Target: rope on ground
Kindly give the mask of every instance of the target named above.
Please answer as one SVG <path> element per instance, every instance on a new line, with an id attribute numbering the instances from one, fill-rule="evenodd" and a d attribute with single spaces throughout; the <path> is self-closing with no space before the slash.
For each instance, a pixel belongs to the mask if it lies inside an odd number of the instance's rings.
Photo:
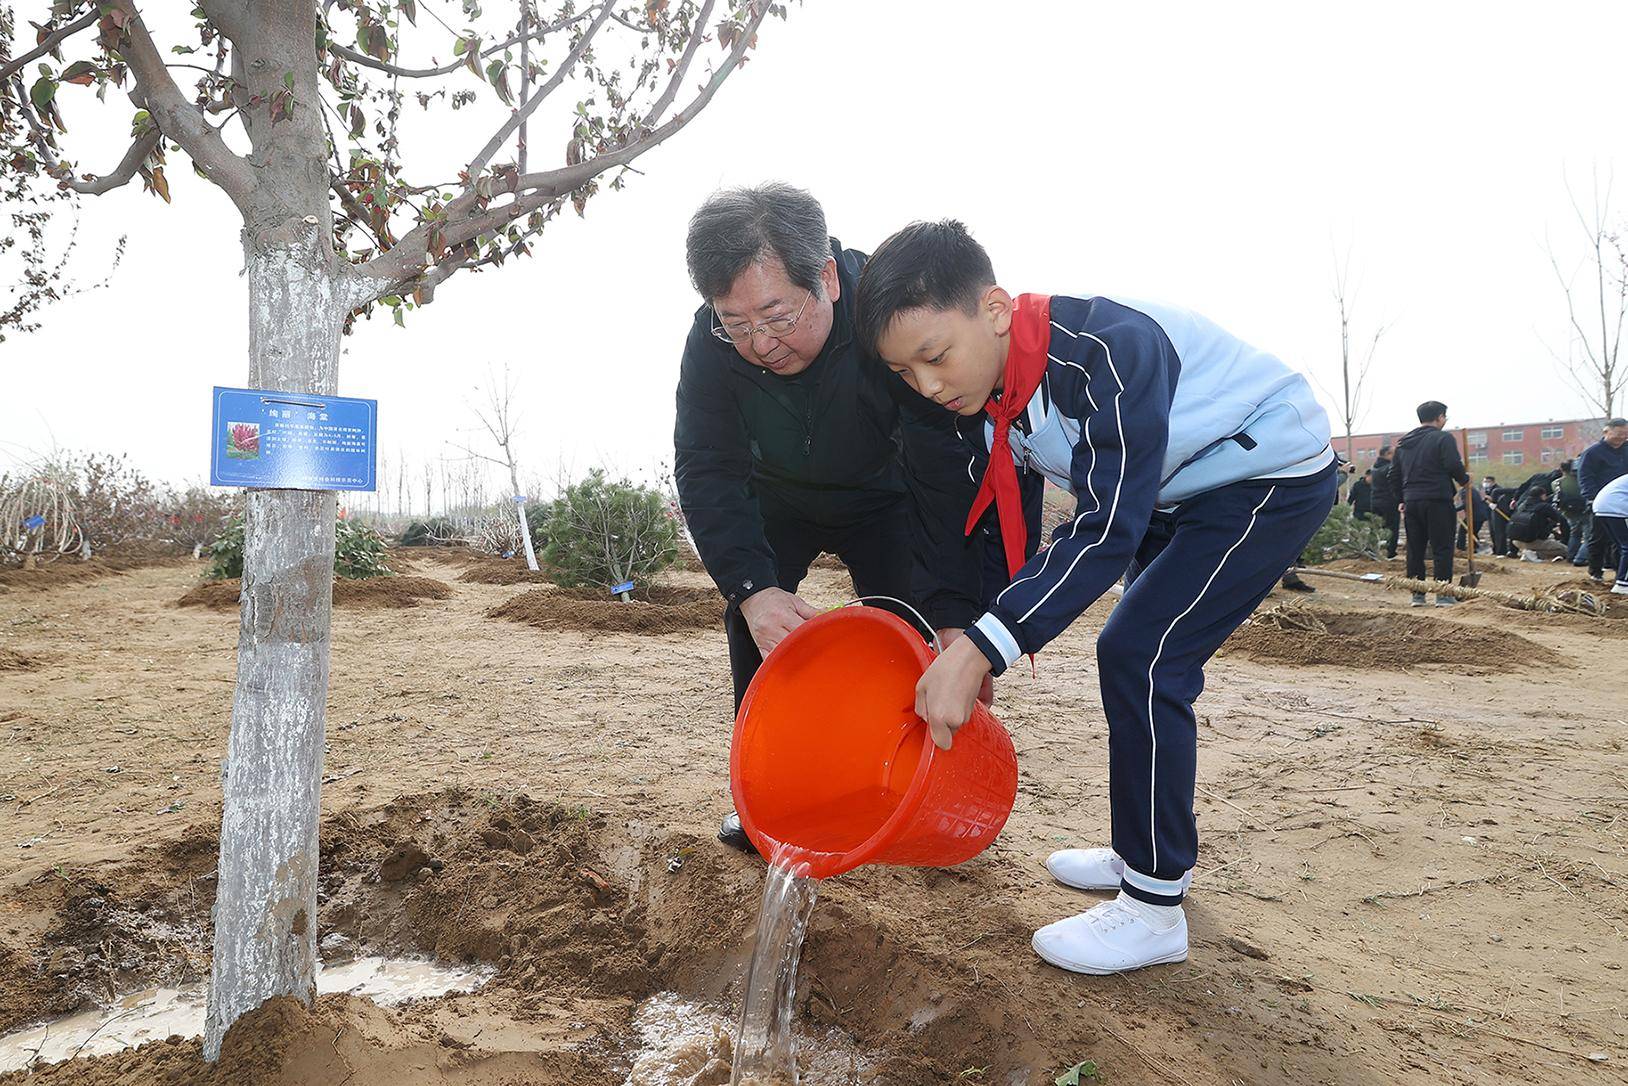
<path id="1" fill-rule="evenodd" d="M 1300 567 L 1295 572 L 1304 575 L 1331 577 L 1373 584 L 1386 588 L 1421 594 L 1435 594 L 1461 600 L 1485 599 L 1510 608 L 1543 613 L 1566 613 L 1600 617 L 1607 613 L 1608 602 L 1603 594 L 1575 588 L 1559 588 L 1525 594 L 1466 587 L 1448 582 L 1379 575 L 1363 575 L 1341 571 L 1331 571 Z"/>

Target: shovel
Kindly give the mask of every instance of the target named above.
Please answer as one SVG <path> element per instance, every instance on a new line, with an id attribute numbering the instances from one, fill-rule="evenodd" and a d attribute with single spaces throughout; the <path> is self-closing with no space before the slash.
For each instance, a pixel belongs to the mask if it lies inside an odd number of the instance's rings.
<path id="1" fill-rule="evenodd" d="M 1466 518 L 1466 531 L 1467 571 L 1458 581 L 1459 587 L 1472 588 L 1478 587 L 1482 574 L 1476 570 L 1474 558 L 1477 547 L 1477 527 L 1475 519 L 1474 500 L 1475 495 L 1473 482 L 1466 485 L 1464 498 Z M 1468 431 L 1464 429 L 1461 433 L 1463 464 L 1468 465 Z"/>

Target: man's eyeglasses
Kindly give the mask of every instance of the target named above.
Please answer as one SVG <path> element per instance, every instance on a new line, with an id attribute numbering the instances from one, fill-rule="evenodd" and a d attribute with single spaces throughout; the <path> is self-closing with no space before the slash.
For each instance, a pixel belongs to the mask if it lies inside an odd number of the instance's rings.
<path id="1" fill-rule="evenodd" d="M 743 322 L 721 325 L 716 318 L 710 330 L 717 339 L 736 344 L 746 344 L 760 333 L 772 339 L 780 340 L 790 335 L 795 330 L 813 295 L 810 290 L 795 315 L 788 317 L 776 317 L 758 324 Z"/>

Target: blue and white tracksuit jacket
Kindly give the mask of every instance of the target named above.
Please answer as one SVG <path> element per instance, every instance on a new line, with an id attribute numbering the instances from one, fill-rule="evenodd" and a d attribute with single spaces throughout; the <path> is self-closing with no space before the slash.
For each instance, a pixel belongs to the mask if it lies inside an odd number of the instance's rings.
<path id="1" fill-rule="evenodd" d="M 999 673 L 1023 656 L 1042 649 L 1127 571 L 1132 583 L 1098 640 L 1099 673 L 1109 725 L 1115 847 L 1127 864 L 1127 893 L 1163 904 L 1181 900 L 1181 876 L 1192 866 L 1198 844 L 1191 811 L 1196 739 L 1191 705 L 1202 686 L 1202 665 L 1265 596 L 1323 521 L 1335 494 L 1329 420 L 1302 375 L 1194 313 L 1160 305 L 1054 296 L 1048 371 L 1010 438 L 1024 493 L 1031 548 L 1038 548 L 1039 495 L 1046 479 L 1076 496 L 1077 510 L 1007 583 L 994 507 L 968 542 L 957 539 L 967 510 L 941 509 L 938 529 L 925 538 L 917 591 L 938 625 L 957 625 L 976 584 L 984 611 L 965 631 Z M 987 419 L 957 419 L 968 449 L 967 478 L 981 478 L 993 430 Z"/>

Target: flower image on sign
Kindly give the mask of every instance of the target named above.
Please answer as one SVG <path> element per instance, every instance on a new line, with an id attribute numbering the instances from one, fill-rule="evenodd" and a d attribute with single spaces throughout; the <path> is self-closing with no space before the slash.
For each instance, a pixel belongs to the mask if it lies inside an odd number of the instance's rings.
<path id="1" fill-rule="evenodd" d="M 229 422 L 227 428 L 226 441 L 227 439 L 226 456 L 236 459 L 254 459 L 259 457 L 259 423 Z"/>

